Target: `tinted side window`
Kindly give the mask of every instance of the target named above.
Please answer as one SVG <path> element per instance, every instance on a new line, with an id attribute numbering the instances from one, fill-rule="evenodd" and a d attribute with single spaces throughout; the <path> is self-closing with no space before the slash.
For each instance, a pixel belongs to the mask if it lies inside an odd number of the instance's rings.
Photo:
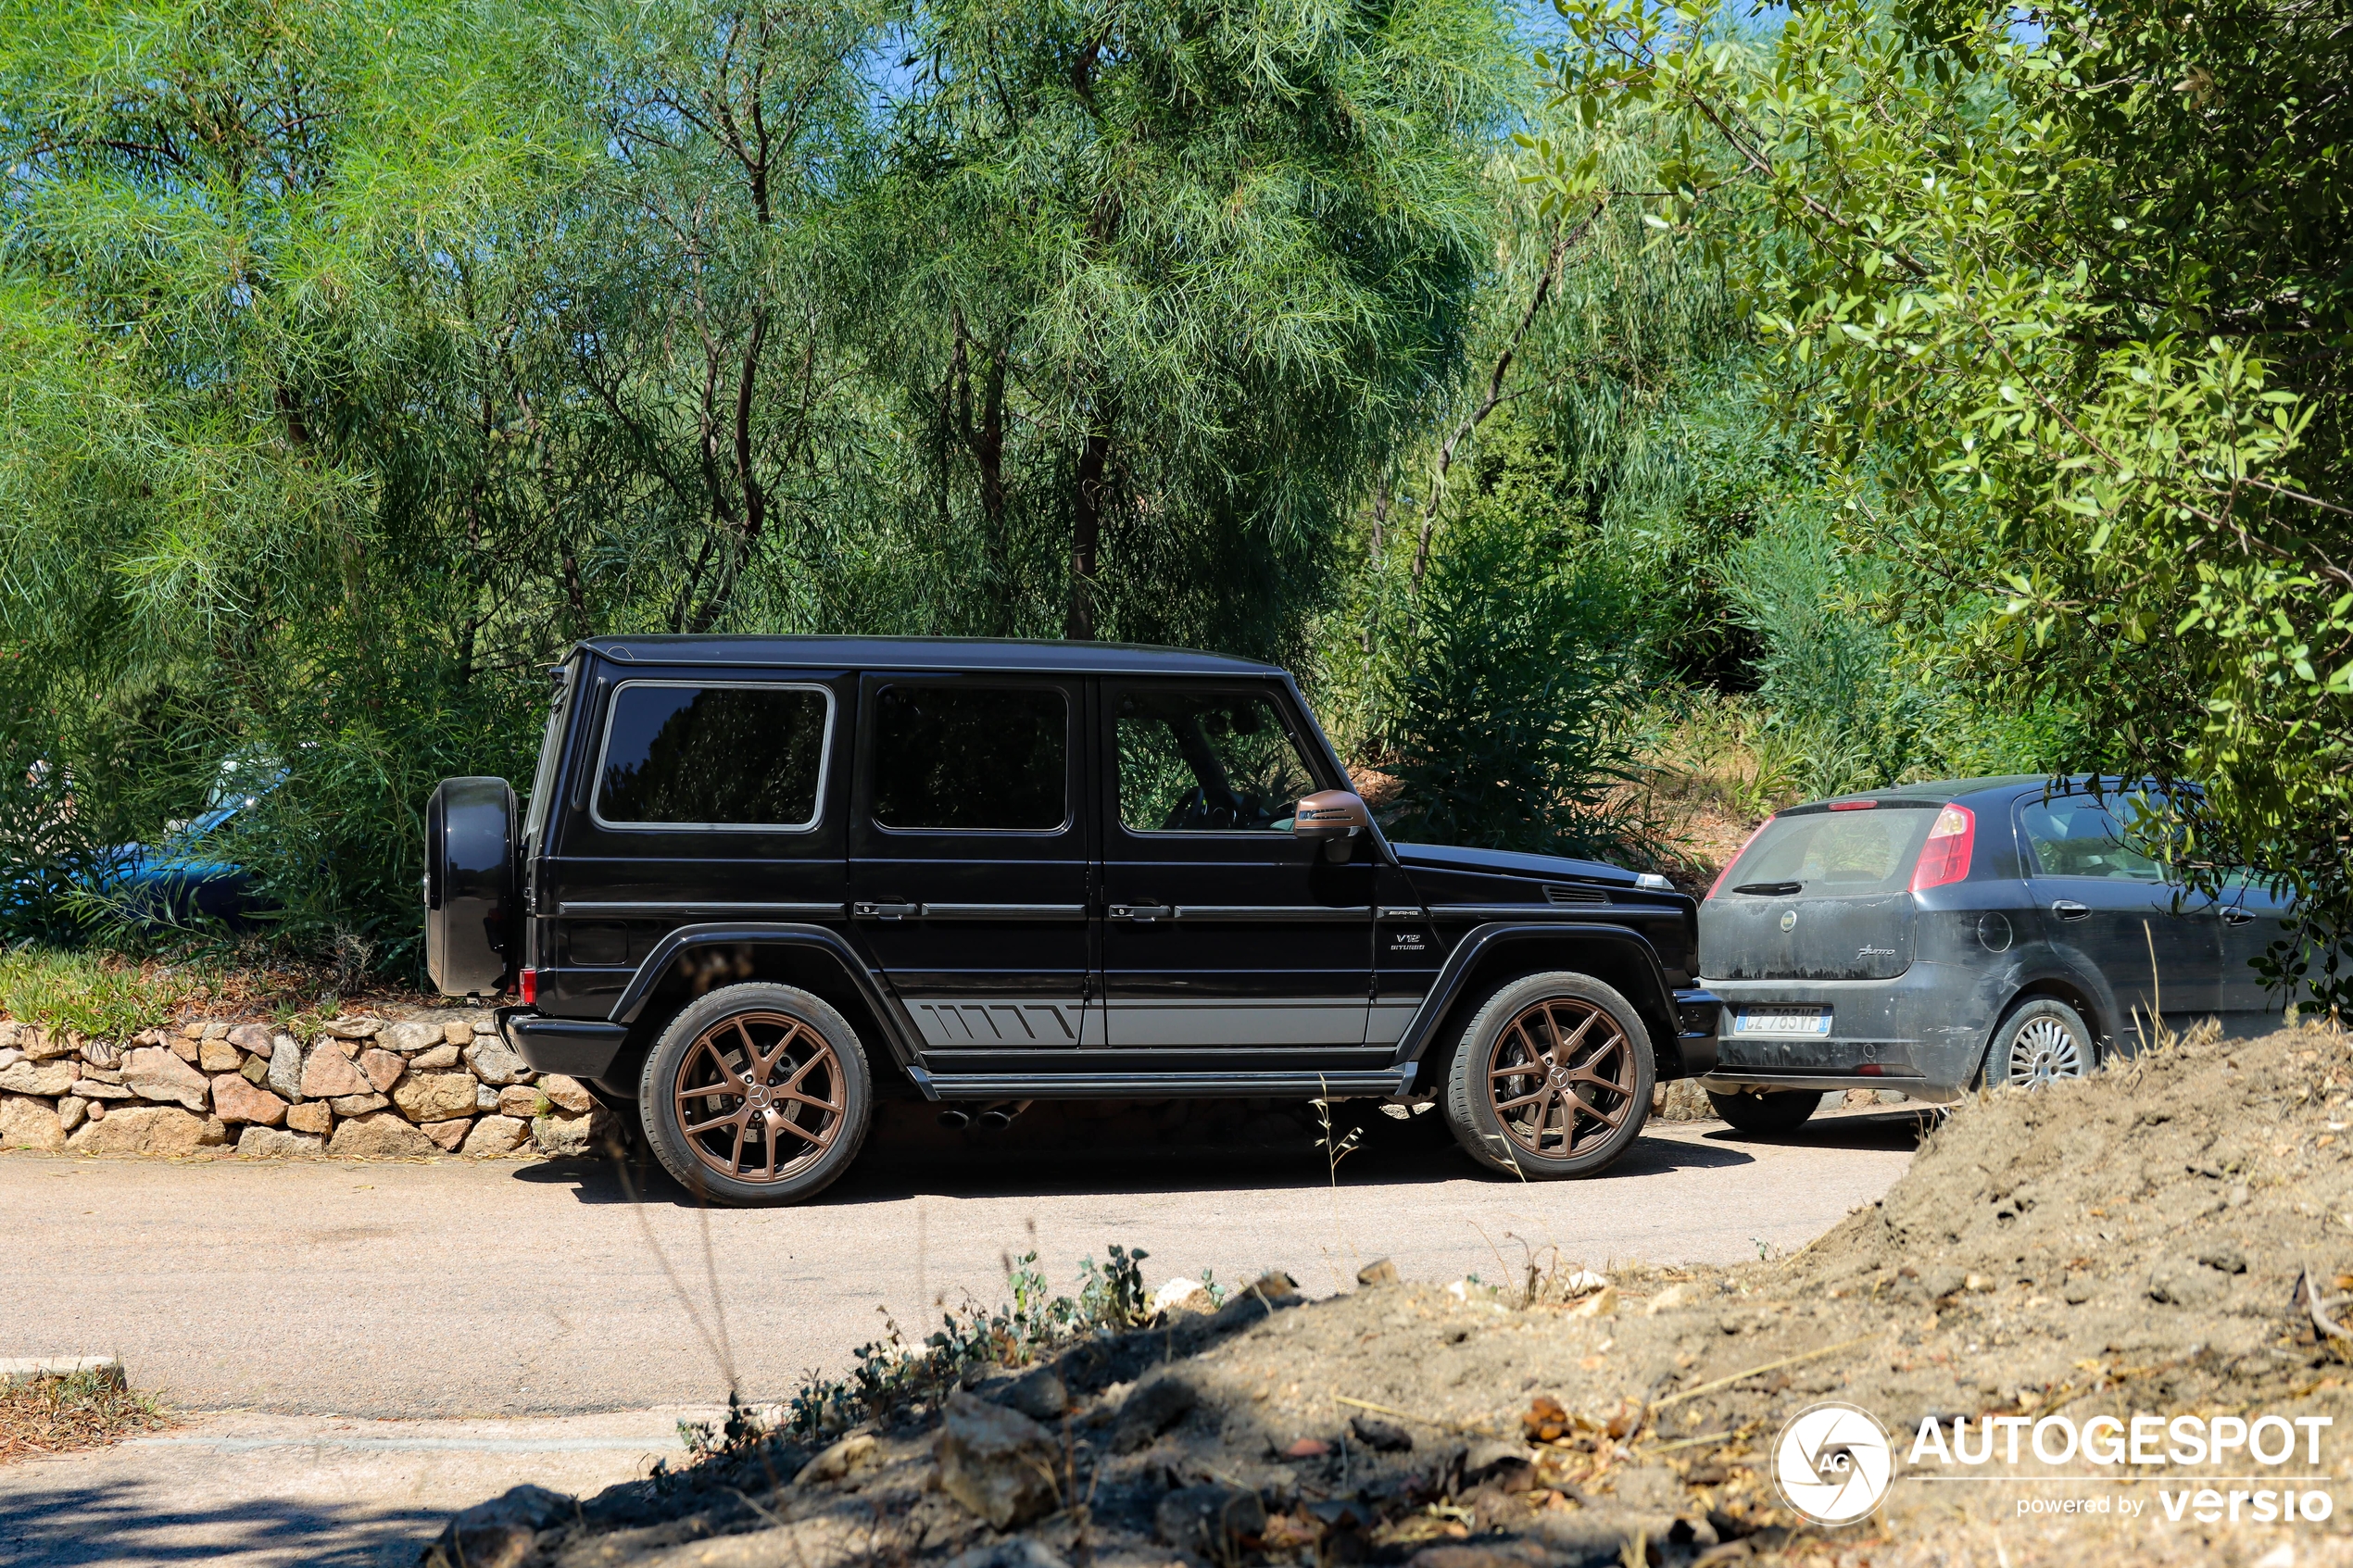
<path id="1" fill-rule="evenodd" d="M 874 725 L 874 820 L 885 828 L 979 831 L 1052 831 L 1065 822 L 1068 704 L 1059 689 L 959 686 L 892 685 L 878 693 Z"/>
<path id="2" fill-rule="evenodd" d="M 1119 698 L 1116 724 L 1120 816 L 1124 826 L 1134 832 L 1288 831 L 1297 800 L 1319 787 L 1268 699 L 1251 695 L 1177 691 L 1128 691 Z"/>
<path id="3" fill-rule="evenodd" d="M 2125 826 L 2108 806 L 2086 797 L 2064 797 L 2048 801 L 2030 801 L 2021 808 L 2020 821 L 2043 875 L 2078 876 L 2158 883 L 2166 880 L 2163 869 L 2154 859 L 2131 846 Z"/>
<path id="4" fill-rule="evenodd" d="M 828 694 L 820 688 L 626 683 L 615 694 L 598 785 L 596 816 L 614 824 L 806 827 L 815 822 L 830 707 Z"/>

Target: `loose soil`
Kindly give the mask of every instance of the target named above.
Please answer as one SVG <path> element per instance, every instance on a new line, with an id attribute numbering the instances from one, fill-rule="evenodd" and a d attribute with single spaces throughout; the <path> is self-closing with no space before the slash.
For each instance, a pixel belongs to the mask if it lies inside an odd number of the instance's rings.
<path id="1" fill-rule="evenodd" d="M 59 1453 L 107 1446 L 134 1434 L 165 1428 L 175 1424 L 153 1399 L 131 1392 L 118 1376 L 85 1372 L 67 1376 L 44 1376 L 0 1385 L 0 1464 Z"/>
<path id="2" fill-rule="evenodd" d="M 2169 1521 L 2156 1494 L 2186 1489 L 2163 1466 L 1989 1464 L 1979 1475 L 2081 1476 L 2095 1484 L 1932 1484 L 1905 1460 L 1923 1420 L 2143 1412 L 2329 1417 L 2318 1463 L 2282 1470 L 2353 1503 L 2353 1371 L 2334 1324 L 2353 1280 L 2353 1058 L 2345 1034 L 2307 1028 L 2252 1042 L 2176 1041 L 2080 1083 L 1982 1097 L 1935 1128 L 1897 1185 L 1794 1256 L 1724 1269 L 1619 1268 L 1604 1290 L 1572 1261 L 1541 1253 L 1507 1261 L 1505 1284 L 1382 1282 L 1310 1304 L 1273 1276 L 1221 1311 L 1078 1346 L 1055 1362 L 1075 1406 L 1054 1427 L 1058 1513 L 1002 1538 L 937 1488 L 936 1409 L 887 1411 L 808 1479 L 793 1484 L 808 1451 L 774 1440 L 745 1444 L 678 1475 L 616 1487 L 543 1527 L 525 1560 L 568 1567 L 683 1563 L 827 1568 L 886 1558 L 912 1565 L 975 1552 L 959 1568 L 1375 1562 L 1452 1568 L 1755 1560 L 1853 1563 L 2353 1563 L 2353 1508 L 2295 1525 Z M 1781 1502 L 1768 1471 L 1768 1447 L 1790 1415 L 1825 1398 L 1864 1406 L 1894 1434 L 1898 1479 L 1871 1520 L 1839 1531 L 1808 1527 Z M 1245 1535 L 1210 1548 L 1171 1528 L 1170 1495 L 1189 1486 L 1252 1494 Z M 2021 1500 L 2072 1497 L 2140 1499 L 2140 1515 L 2020 1516 Z M 975 1369 L 977 1397 L 1009 1398 L 1015 1369 Z M 2298 1282 L 2317 1280 L 2318 1314 Z"/>

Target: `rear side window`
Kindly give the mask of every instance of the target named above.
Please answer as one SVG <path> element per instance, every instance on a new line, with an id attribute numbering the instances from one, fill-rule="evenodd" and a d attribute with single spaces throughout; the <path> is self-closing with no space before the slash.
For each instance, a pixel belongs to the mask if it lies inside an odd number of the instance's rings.
<path id="1" fill-rule="evenodd" d="M 1067 817 L 1068 704 L 1062 691 L 1051 688 L 900 684 L 885 687 L 877 694 L 873 752 L 873 820 L 888 829 L 1046 833 L 1062 828 Z"/>
<path id="2" fill-rule="evenodd" d="M 815 824 L 830 723 L 831 694 L 823 687 L 648 682 L 630 682 L 616 689 L 598 779 L 595 815 L 600 822 L 617 826 L 804 830 Z"/>
<path id="3" fill-rule="evenodd" d="M 2031 801 L 2020 807 L 2020 822 L 2041 874 L 2158 883 L 2166 881 L 2164 870 L 2154 859 L 2132 847 L 2130 834 L 2118 813 L 2106 804 L 2082 796 Z M 2128 803 L 2126 812 L 2131 815 L 2135 809 Z"/>
<path id="4" fill-rule="evenodd" d="M 1780 897 L 1802 893 L 1825 896 L 1891 893 L 1907 889 L 1919 851 L 1937 820 L 1938 811 L 1881 805 L 1872 809 L 1785 814 L 1770 821 L 1736 861 L 1723 882 L 1727 892 Z"/>

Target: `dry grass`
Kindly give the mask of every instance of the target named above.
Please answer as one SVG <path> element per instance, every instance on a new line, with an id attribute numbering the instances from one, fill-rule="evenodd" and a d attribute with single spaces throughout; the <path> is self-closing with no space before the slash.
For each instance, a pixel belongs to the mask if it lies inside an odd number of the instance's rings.
<path id="1" fill-rule="evenodd" d="M 0 1464 L 111 1444 L 133 1434 L 165 1428 L 175 1424 L 154 1399 L 132 1392 L 117 1375 L 82 1373 L 0 1385 Z"/>

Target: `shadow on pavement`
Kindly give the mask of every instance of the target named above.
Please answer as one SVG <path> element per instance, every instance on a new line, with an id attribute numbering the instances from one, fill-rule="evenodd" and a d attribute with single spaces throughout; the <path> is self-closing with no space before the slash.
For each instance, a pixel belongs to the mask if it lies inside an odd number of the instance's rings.
<path id="1" fill-rule="evenodd" d="M 1872 1149 L 1907 1150 L 1915 1148 L 1927 1129 L 1934 1124 L 1933 1113 L 1925 1110 L 1891 1110 L 1817 1118 L 1785 1133 L 1750 1133 L 1722 1125 L 1702 1135 L 1705 1143 L 1720 1148 L 1752 1145 L 1779 1148 L 1811 1148 L 1862 1150 Z"/>
<path id="2" fill-rule="evenodd" d="M 1313 1110 L 1297 1102 L 1177 1101 L 1149 1104 L 1079 1102 L 1038 1104 L 1003 1130 L 940 1128 L 932 1105 L 895 1101 L 880 1106 L 866 1147 L 843 1178 L 812 1202 L 819 1207 L 899 1201 L 926 1192 L 963 1197 L 1074 1196 L 1321 1188 L 1332 1181 Z M 1403 1123 L 1387 1117 L 1366 1102 L 1334 1106 L 1334 1132 L 1362 1129 L 1362 1142 L 1340 1170 L 1341 1187 L 1419 1185 L 1470 1179 L 1510 1185 L 1516 1178 L 1487 1172 L 1465 1156 L 1434 1110 Z M 613 1160 L 566 1160 L 517 1167 L 515 1180 L 570 1186 L 584 1204 L 655 1203 L 695 1208 L 700 1199 L 643 1155 L 633 1155 L 624 1173 Z M 1692 1168 L 1725 1168 L 1751 1163 L 1755 1156 L 1702 1139 L 1644 1135 L 1601 1181 Z M 1838 1147 L 1896 1147 L 1878 1140 Z"/>
<path id="3" fill-rule="evenodd" d="M 152 1488 L 105 1483 L 94 1486 L 27 1484 L 28 1469 L 12 1466 L 0 1486 L 0 1561 L 16 1568 L 69 1568 L 69 1564 L 193 1562 L 228 1557 L 336 1568 L 384 1568 L 413 1563 L 420 1548 L 447 1523 L 447 1510 L 341 1506 L 290 1499 L 241 1497 L 219 1507 L 157 1495 Z"/>

